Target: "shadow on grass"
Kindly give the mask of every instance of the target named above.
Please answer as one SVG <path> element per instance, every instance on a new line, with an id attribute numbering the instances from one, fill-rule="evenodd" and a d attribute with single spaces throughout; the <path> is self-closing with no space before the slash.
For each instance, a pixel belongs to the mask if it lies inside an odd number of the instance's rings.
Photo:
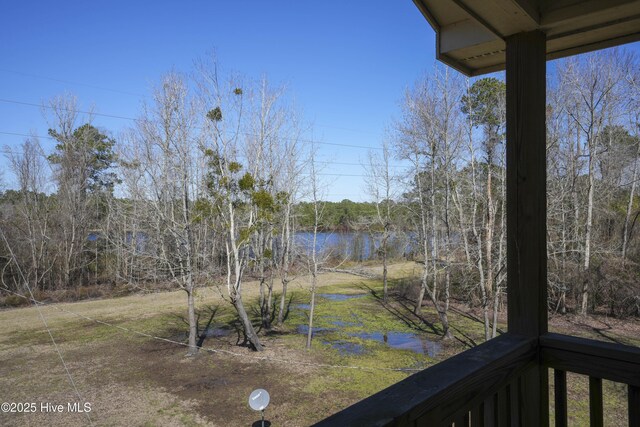
<path id="1" fill-rule="evenodd" d="M 203 312 L 198 311 L 196 315 L 196 334 L 199 338 L 196 345 L 199 348 L 201 348 L 207 336 L 206 331 L 209 329 L 218 310 L 218 305 L 213 307 L 209 308 L 209 317 L 205 327 L 202 330 L 200 327 L 200 318 Z"/>
<path id="2" fill-rule="evenodd" d="M 601 327 L 594 326 L 582 321 L 574 322 L 577 325 L 585 329 L 590 330 L 608 342 L 611 342 L 624 345 L 629 345 L 634 346 L 634 344 L 630 341 L 621 340 L 619 337 L 615 337 L 612 333 L 607 333 L 607 331 L 613 330 L 613 327 L 607 323 L 597 318 L 596 321 L 605 326 Z"/>
<path id="3" fill-rule="evenodd" d="M 426 333 L 431 332 L 437 335 L 442 335 L 442 331 L 426 318 L 421 315 L 413 313 L 413 308 L 409 305 L 410 301 L 405 298 L 401 298 L 396 295 L 390 295 L 389 301 L 385 302 L 381 296 L 377 292 L 377 291 L 366 284 L 361 282 L 359 285 L 360 289 L 366 290 L 372 295 L 381 306 L 396 318 L 402 322 L 408 327 L 417 331 Z M 394 306 L 390 301 L 396 302 L 401 307 L 399 308 Z M 427 330 L 422 326 L 427 325 Z"/>
<path id="4" fill-rule="evenodd" d="M 414 313 L 415 302 L 394 292 L 389 292 L 389 297 L 386 303 L 381 295 L 374 289 L 369 286 L 365 283 L 360 283 L 359 287 L 364 290 L 368 291 L 377 301 L 381 306 L 396 318 L 401 321 L 410 328 L 420 332 L 431 333 L 442 337 L 443 331 L 423 315 Z M 450 323 L 450 328 L 458 333 L 453 335 L 456 340 L 467 348 L 471 348 L 478 345 L 476 341 L 467 333 L 456 327 Z M 482 323 L 480 319 L 459 310 L 452 309 L 453 311 L 470 319 Z M 390 290 L 392 290 L 397 281 L 389 281 Z"/>

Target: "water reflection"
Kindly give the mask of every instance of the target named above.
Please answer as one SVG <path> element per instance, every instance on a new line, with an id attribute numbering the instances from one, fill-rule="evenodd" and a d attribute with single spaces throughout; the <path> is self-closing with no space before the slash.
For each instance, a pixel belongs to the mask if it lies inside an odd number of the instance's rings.
<path id="1" fill-rule="evenodd" d="M 375 259 L 379 256 L 381 237 L 380 233 L 352 232 L 318 232 L 316 239 L 316 251 L 321 254 L 336 258 L 347 258 L 358 261 Z M 387 254 L 391 257 L 406 257 L 411 251 L 414 246 L 412 234 L 394 233 L 388 240 Z M 313 233 L 309 232 L 297 232 L 295 235 L 295 244 L 304 252 L 310 252 L 313 240 Z"/>
<path id="2" fill-rule="evenodd" d="M 335 331 L 336 329 L 335 328 L 313 327 L 312 332 L 312 336 L 317 334 L 321 334 Z M 308 325 L 304 324 L 303 325 L 299 325 L 297 328 L 297 332 L 301 334 L 308 334 L 309 329 Z"/>
<path id="3" fill-rule="evenodd" d="M 413 333 L 399 332 L 362 332 L 358 333 L 350 333 L 349 335 L 358 338 L 380 342 L 385 344 L 392 348 L 404 350 L 409 350 L 419 354 L 425 354 L 431 357 L 436 357 L 441 350 L 441 344 L 421 337 Z"/>
<path id="4" fill-rule="evenodd" d="M 347 355 L 359 355 L 364 354 L 365 350 L 363 346 L 359 344 L 347 341 L 341 340 L 337 340 L 335 341 L 323 341 L 323 344 L 328 345 L 337 350 L 339 354 L 344 356 Z"/>
<path id="5" fill-rule="evenodd" d="M 224 337 L 228 336 L 231 334 L 231 330 L 227 328 L 213 327 L 215 328 L 207 328 L 204 332 L 205 336 L 210 338 L 215 337 L 213 338 Z"/>
<path id="6" fill-rule="evenodd" d="M 343 301 L 351 299 L 361 298 L 366 296 L 368 294 L 350 294 L 352 295 L 344 294 L 336 294 L 327 293 L 323 294 L 317 294 L 321 297 L 329 300 L 336 301 Z"/>

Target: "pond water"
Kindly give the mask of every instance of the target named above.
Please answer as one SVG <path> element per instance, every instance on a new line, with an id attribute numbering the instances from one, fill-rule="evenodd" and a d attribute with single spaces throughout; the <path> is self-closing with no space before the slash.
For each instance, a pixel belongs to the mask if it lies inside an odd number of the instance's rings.
<path id="1" fill-rule="evenodd" d="M 326 293 L 322 294 L 317 294 L 321 297 L 332 301 L 343 301 L 351 299 L 361 298 L 366 296 L 368 294 L 337 294 Z"/>
<path id="2" fill-rule="evenodd" d="M 326 257 L 359 261 L 375 259 L 380 257 L 379 249 L 381 244 L 381 234 L 358 231 L 352 232 L 318 232 L 316 240 L 316 252 L 322 257 Z M 412 233 L 392 233 L 387 242 L 387 254 L 394 259 L 408 256 L 416 246 L 415 237 Z M 127 245 L 135 246 L 135 252 L 141 255 L 153 250 L 152 237 L 144 231 L 135 232 L 125 232 L 124 241 Z M 294 242 L 299 252 L 309 256 L 313 245 L 313 233 L 301 231 L 294 234 Z M 91 242 L 96 242 L 105 238 L 103 234 L 96 232 L 89 232 L 86 239 Z M 276 237 L 273 249 L 275 257 L 279 256 L 281 245 Z M 249 248 L 250 257 L 255 257 L 253 250 Z"/>
<path id="3" fill-rule="evenodd" d="M 338 258 L 349 259 L 357 261 L 369 260 L 378 257 L 378 250 L 380 246 L 381 237 L 380 233 L 353 232 L 318 232 L 316 239 L 316 252 L 323 256 L 328 256 L 334 258 Z M 402 257 L 407 255 L 411 251 L 412 243 L 412 237 L 405 234 L 393 234 L 388 241 L 388 253 L 390 257 Z M 309 254 L 313 245 L 313 233 L 309 232 L 297 232 L 295 235 L 295 242 L 300 251 Z"/>

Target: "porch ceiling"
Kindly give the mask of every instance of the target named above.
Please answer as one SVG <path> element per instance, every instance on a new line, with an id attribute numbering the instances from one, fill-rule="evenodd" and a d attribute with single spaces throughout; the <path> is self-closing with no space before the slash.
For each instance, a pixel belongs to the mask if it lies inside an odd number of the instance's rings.
<path id="1" fill-rule="evenodd" d="M 467 75 L 474 76 L 505 69 L 505 38 L 516 33 L 539 30 L 547 35 L 546 59 L 554 59 L 640 40 L 640 0 L 413 0 L 417 6 L 436 32 L 436 52 L 439 59 Z"/>

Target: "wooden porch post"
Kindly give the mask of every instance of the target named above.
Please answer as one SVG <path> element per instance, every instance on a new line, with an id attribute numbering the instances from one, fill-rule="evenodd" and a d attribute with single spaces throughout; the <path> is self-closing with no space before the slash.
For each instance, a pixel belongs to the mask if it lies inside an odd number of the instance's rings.
<path id="1" fill-rule="evenodd" d="M 506 96 L 507 128 L 506 158 L 507 170 L 507 261 L 508 283 L 508 333 L 536 337 L 547 332 L 547 264 L 546 241 L 546 129 L 545 125 L 546 107 L 546 36 L 540 30 L 512 35 L 506 39 Z M 538 365 L 520 379 L 520 405 L 521 426 L 548 426 L 548 379 L 547 370 Z"/>

